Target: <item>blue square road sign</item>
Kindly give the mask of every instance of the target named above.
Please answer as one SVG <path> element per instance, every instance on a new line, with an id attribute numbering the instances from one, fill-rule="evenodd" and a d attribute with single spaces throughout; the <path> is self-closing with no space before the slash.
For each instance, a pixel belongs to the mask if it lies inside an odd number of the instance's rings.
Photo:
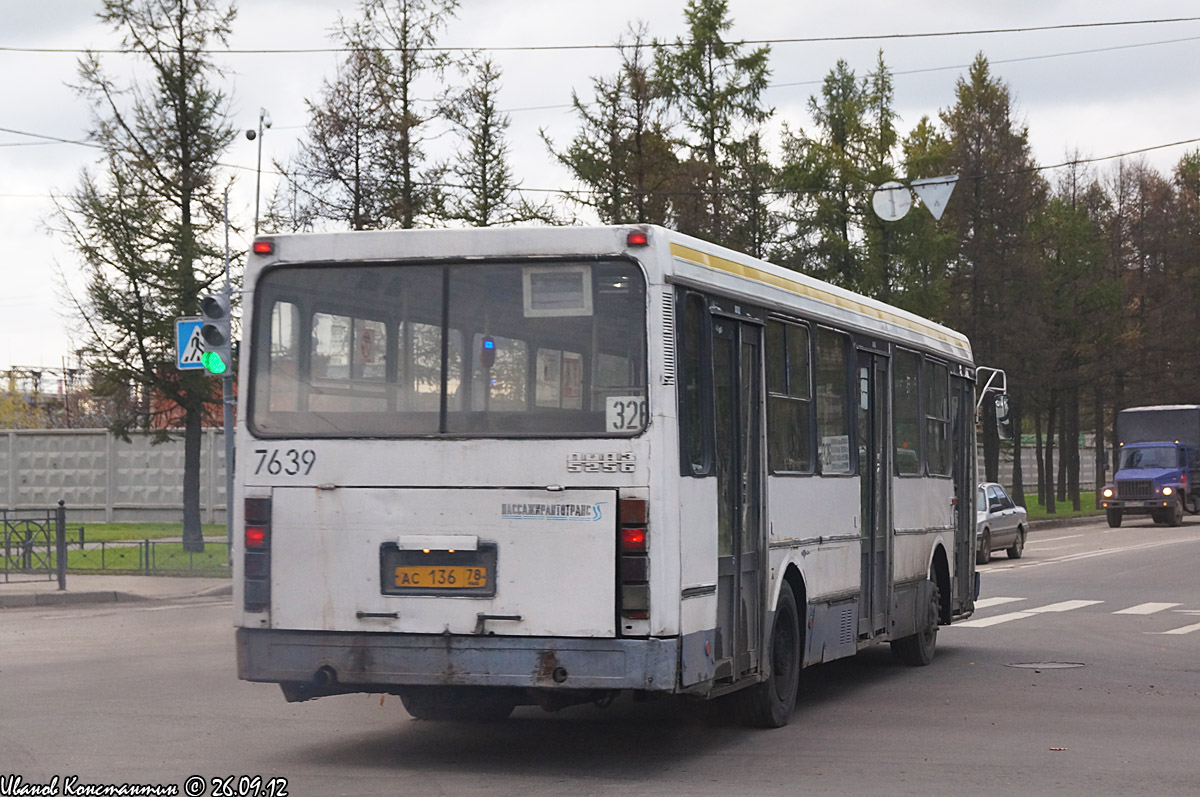
<path id="1" fill-rule="evenodd" d="M 201 359 L 203 352 L 202 341 L 200 335 L 202 321 L 201 317 L 181 317 L 176 319 L 176 336 L 177 368 L 181 370 L 203 370 L 203 365 Z"/>

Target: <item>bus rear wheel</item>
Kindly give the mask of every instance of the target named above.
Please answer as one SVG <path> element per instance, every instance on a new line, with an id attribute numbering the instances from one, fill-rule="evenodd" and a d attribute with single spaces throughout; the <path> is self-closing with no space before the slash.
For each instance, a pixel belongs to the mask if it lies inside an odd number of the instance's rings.
<path id="1" fill-rule="evenodd" d="M 918 632 L 912 635 L 891 642 L 891 649 L 894 655 L 909 666 L 926 666 L 932 662 L 935 652 L 940 610 L 940 590 L 936 578 L 930 578 L 929 585 L 929 601 L 922 617 L 918 618 Z"/>
<path id="2" fill-rule="evenodd" d="M 787 724 L 794 709 L 798 692 L 803 643 L 799 613 L 793 592 L 789 584 L 785 582 L 782 587 L 775 613 L 767 656 L 770 666 L 769 679 L 743 690 L 734 696 L 738 701 L 738 713 L 745 724 L 765 728 L 778 728 Z"/>

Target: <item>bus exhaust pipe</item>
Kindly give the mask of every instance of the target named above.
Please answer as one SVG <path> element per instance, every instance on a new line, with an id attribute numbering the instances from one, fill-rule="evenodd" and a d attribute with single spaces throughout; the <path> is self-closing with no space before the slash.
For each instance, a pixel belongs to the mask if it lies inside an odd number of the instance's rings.
<path id="1" fill-rule="evenodd" d="M 337 681 L 337 673 L 332 667 L 325 665 L 314 672 L 313 679 L 313 685 L 322 688 L 329 687 L 335 685 Z"/>

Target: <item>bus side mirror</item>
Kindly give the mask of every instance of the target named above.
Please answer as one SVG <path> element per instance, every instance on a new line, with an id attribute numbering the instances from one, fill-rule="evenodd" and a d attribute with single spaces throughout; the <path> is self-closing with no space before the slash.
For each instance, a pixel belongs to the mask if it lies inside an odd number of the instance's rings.
<path id="1" fill-rule="evenodd" d="M 1007 394 L 997 394 L 994 399 L 995 407 L 995 415 L 996 429 L 998 436 L 1001 440 L 1011 440 L 1013 437 L 1013 427 L 1009 403 L 1009 398 Z"/>

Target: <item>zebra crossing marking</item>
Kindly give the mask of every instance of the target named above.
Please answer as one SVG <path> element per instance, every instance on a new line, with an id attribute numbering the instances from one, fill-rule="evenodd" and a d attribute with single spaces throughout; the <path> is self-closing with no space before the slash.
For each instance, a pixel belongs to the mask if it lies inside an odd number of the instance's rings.
<path id="1" fill-rule="evenodd" d="M 1093 600 L 1069 600 L 1027 610 L 1028 612 L 1035 613 L 1065 612 L 1084 607 L 1103 603 L 1103 601 Z"/>
<path id="2" fill-rule="evenodd" d="M 1118 611 L 1112 613 L 1115 614 L 1146 615 L 1152 614 L 1181 605 L 1177 603 L 1149 602 L 1141 604 Z"/>
<path id="3" fill-rule="evenodd" d="M 1013 602 L 1025 600 L 1024 598 L 1008 597 L 992 597 L 980 599 L 975 602 L 975 609 L 987 608 Z"/>
<path id="4" fill-rule="evenodd" d="M 1069 611 L 1080 608 L 1101 603 L 1103 601 L 1085 600 L 1073 600 L 1059 602 L 1029 609 L 984 618 L 974 619 L 958 624 L 961 627 L 987 627 L 1015 620 L 1027 618 L 1043 613 L 1056 613 Z"/>
<path id="5" fill-rule="evenodd" d="M 1033 607 L 986 617 L 977 617 L 955 625 L 956 627 L 983 628 L 1044 614 L 1066 612 L 1099 604 L 1105 602 L 1094 600 L 1068 600 L 1037 607 Z M 1147 616 L 1174 609 L 1174 613 L 1192 615 L 1200 614 L 1199 610 L 1175 609 L 1182 604 L 1175 602 L 1146 602 L 1111 612 L 1114 615 Z M 997 596 L 978 600 L 975 604 L 977 610 L 1023 601 L 1027 599 L 1016 597 Z M 1200 622 L 1165 631 L 1144 632 L 1148 634 L 1163 635 L 1183 635 L 1200 631 Z"/>

